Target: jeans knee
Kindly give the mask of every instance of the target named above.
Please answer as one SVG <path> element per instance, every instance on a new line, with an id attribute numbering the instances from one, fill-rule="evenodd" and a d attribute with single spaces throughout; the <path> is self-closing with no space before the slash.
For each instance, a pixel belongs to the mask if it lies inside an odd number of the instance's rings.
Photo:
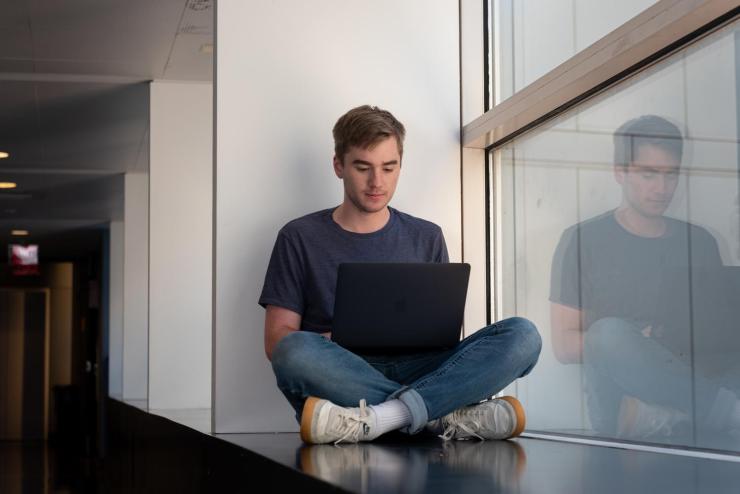
<path id="1" fill-rule="evenodd" d="M 593 354 L 612 353 L 619 344 L 626 331 L 635 331 L 635 326 L 628 322 L 622 319 L 614 317 L 608 317 L 597 320 L 590 325 L 584 336 L 584 347 L 587 352 Z"/>
<path id="2" fill-rule="evenodd" d="M 306 360 L 300 355 L 309 352 L 316 342 L 317 338 L 323 338 L 319 334 L 306 331 L 294 331 L 283 337 L 275 346 L 272 353 L 271 363 L 274 372 L 278 377 L 287 373 L 291 373 L 294 367 L 295 367 Z"/>
<path id="3" fill-rule="evenodd" d="M 517 341 L 517 347 L 525 359 L 531 364 L 537 363 L 542 347 L 542 341 L 541 336 L 535 325 L 528 319 L 521 317 L 514 317 L 507 320 L 511 327 L 514 335 Z"/>

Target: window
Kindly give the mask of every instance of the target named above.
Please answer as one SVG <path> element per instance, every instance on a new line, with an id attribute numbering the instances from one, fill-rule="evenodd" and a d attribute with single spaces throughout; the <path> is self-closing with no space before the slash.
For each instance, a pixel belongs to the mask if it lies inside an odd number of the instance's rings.
<path id="1" fill-rule="evenodd" d="M 544 339 L 543 353 L 534 372 L 514 387 L 528 411 L 528 431 L 740 453 L 740 325 L 740 305 L 735 302 L 740 289 L 740 23 L 731 19 L 732 11 L 677 48 L 669 56 L 643 70 L 635 59 L 633 71 L 610 81 L 608 89 L 586 88 L 582 100 L 562 102 L 569 110 L 543 110 L 538 118 L 506 117 L 496 108 L 467 126 L 478 134 L 465 140 L 470 147 L 488 147 L 492 187 L 492 305 L 497 319 L 517 315 L 534 320 Z M 600 19 L 589 2 L 568 1 L 561 11 L 550 4 L 551 14 L 572 13 L 570 49 L 545 49 L 562 41 L 558 33 L 539 30 L 537 36 L 514 35 L 501 25 L 506 8 L 514 26 L 546 14 L 532 10 L 532 2 L 493 1 L 494 88 L 496 105 L 560 63 L 573 63 L 573 55 L 607 31 L 654 2 L 629 2 L 622 6 L 624 15 Z M 683 2 L 660 2 L 670 10 Z M 540 45 L 537 56 L 526 47 Z M 488 125 L 483 145 L 480 129 Z M 519 121 L 507 127 L 506 118 Z M 504 50 L 502 36 L 511 44 Z"/>
<path id="2" fill-rule="evenodd" d="M 528 85 L 645 9 L 656 2 L 653 0 L 628 0 L 617 2 L 597 2 L 586 0 L 492 0 L 491 7 L 492 45 L 495 54 L 494 87 L 494 102 L 498 103 Z"/>

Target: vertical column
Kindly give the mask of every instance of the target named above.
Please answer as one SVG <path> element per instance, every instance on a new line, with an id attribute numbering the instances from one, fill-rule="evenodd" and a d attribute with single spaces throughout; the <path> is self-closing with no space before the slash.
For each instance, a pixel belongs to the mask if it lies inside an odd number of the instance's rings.
<path id="1" fill-rule="evenodd" d="M 109 346 L 109 395 L 121 399 L 123 391 L 123 323 L 124 314 L 123 305 L 124 255 L 124 221 L 112 221 L 109 228 L 110 233 L 108 242 L 109 250 Z"/>
<path id="2" fill-rule="evenodd" d="M 150 228 L 149 369 L 149 409 L 194 409 L 211 408 L 212 219 L 213 215 L 212 182 L 213 86 L 209 83 L 185 83 L 155 82 L 151 84 L 150 205 Z"/>
<path id="3" fill-rule="evenodd" d="M 128 173 L 125 178 L 124 258 L 123 310 L 123 399 L 128 400 L 147 400 L 148 349 L 148 323 L 149 289 L 148 285 L 149 223 L 148 210 L 149 194 L 148 175 L 143 173 Z"/>

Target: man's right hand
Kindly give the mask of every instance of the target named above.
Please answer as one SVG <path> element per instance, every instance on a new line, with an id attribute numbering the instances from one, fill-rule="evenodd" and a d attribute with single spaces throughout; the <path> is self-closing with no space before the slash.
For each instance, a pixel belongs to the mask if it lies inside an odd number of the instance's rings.
<path id="1" fill-rule="evenodd" d="M 291 332 L 299 330 L 302 319 L 301 315 L 291 310 L 281 307 L 272 305 L 268 305 L 266 309 L 264 333 L 264 338 L 265 352 L 267 357 L 271 362 L 273 349 L 281 339 Z"/>

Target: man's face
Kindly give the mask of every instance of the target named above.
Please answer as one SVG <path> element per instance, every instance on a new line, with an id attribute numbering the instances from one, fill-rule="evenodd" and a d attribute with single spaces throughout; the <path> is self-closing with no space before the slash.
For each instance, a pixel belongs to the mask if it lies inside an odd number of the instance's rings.
<path id="1" fill-rule="evenodd" d="M 635 210 L 644 216 L 649 217 L 662 216 L 668 207 L 673 197 L 678 182 L 679 160 L 669 152 L 659 147 L 647 144 L 639 147 L 634 160 L 626 166 L 615 166 L 615 179 L 622 185 L 624 201 Z"/>
<path id="2" fill-rule="evenodd" d="M 334 156 L 334 169 L 337 176 L 344 181 L 345 200 L 357 210 L 364 213 L 374 213 L 382 210 L 390 201 L 394 193 L 400 173 L 401 161 L 395 137 L 390 137 L 367 149 L 362 149 L 352 146 L 341 161 Z"/>

